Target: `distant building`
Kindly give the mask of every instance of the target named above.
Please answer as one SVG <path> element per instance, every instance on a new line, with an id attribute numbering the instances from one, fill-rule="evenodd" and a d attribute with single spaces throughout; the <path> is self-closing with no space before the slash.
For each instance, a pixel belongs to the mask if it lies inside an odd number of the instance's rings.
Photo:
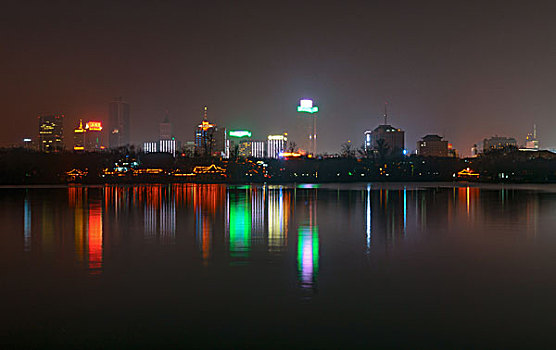
<path id="1" fill-rule="evenodd" d="M 267 146 L 267 157 L 272 158 L 279 158 L 279 154 L 286 151 L 287 147 L 287 132 L 282 135 L 268 135 Z"/>
<path id="2" fill-rule="evenodd" d="M 405 133 L 403 130 L 394 127 L 388 123 L 387 118 L 388 118 L 386 106 L 385 104 L 384 119 L 384 124 L 380 125 L 371 131 L 365 131 L 364 147 L 366 151 L 372 151 L 384 155 L 400 155 L 405 154 L 405 145 L 404 141 Z"/>
<path id="3" fill-rule="evenodd" d="M 208 120 L 208 110 L 206 106 L 204 108 L 203 120 L 197 127 L 195 134 L 195 142 L 196 152 L 203 155 L 208 153 L 212 156 L 222 157 L 227 158 L 229 155 L 229 144 L 227 141 L 226 128 L 218 128 L 216 124 L 210 123 Z"/>
<path id="4" fill-rule="evenodd" d="M 56 152 L 64 150 L 63 128 L 64 114 L 54 114 L 52 115 L 38 115 L 39 127 L 39 150 L 45 152 Z"/>
<path id="5" fill-rule="evenodd" d="M 176 145 L 176 141 L 175 139 L 171 139 L 169 140 L 161 140 L 159 141 L 159 145 L 158 152 L 167 153 L 171 153 L 174 157 L 177 149 Z"/>
<path id="6" fill-rule="evenodd" d="M 85 127 L 86 131 L 85 136 L 85 149 L 88 151 L 99 151 L 105 148 L 103 144 L 102 131 L 103 129 L 101 121 L 88 121 Z"/>
<path id="7" fill-rule="evenodd" d="M 255 158 L 265 158 L 265 142 L 257 140 L 244 140 L 239 142 L 238 155 L 246 158 L 250 157 Z"/>
<path id="8" fill-rule="evenodd" d="M 159 125 L 160 136 L 160 140 L 171 140 L 173 135 L 172 134 L 172 125 L 169 120 L 168 114 L 166 114 L 165 117 L 164 121 Z"/>
<path id="9" fill-rule="evenodd" d="M 384 152 L 385 155 L 403 154 L 405 148 L 404 139 L 405 132 L 403 130 L 395 128 L 388 124 L 383 124 L 371 131 L 365 131 L 365 149 L 374 151 L 375 152 Z"/>
<path id="10" fill-rule="evenodd" d="M 74 129 L 74 143 L 73 147 L 74 151 L 84 151 L 85 149 L 85 140 L 86 130 L 83 126 L 82 120 L 79 121 L 79 125 L 78 127 Z"/>
<path id="11" fill-rule="evenodd" d="M 128 103 L 124 102 L 122 98 L 119 97 L 109 104 L 109 119 L 108 123 L 109 139 L 109 148 L 115 148 L 125 146 L 130 144 L 130 107 Z"/>
<path id="12" fill-rule="evenodd" d="M 143 152 L 146 153 L 151 153 L 158 152 L 158 143 L 156 142 L 144 142 L 143 145 Z"/>
<path id="13" fill-rule="evenodd" d="M 417 154 L 422 156 L 429 157 L 446 157 L 450 156 L 449 151 L 451 149 L 448 144 L 448 141 L 443 140 L 441 136 L 437 135 L 427 135 L 417 142 Z"/>
<path id="14" fill-rule="evenodd" d="M 539 148 L 539 142 L 537 138 L 536 125 L 535 126 L 534 124 L 532 133 L 529 133 L 526 138 L 525 149 L 534 150 L 538 150 Z"/>
<path id="15" fill-rule="evenodd" d="M 207 111 L 207 107 L 205 105 L 204 109 L 204 113 L 202 122 L 197 127 L 195 134 L 195 144 L 198 154 L 204 154 L 212 151 L 214 140 L 214 133 L 216 129 L 216 124 L 213 124 L 208 121 Z"/>
<path id="16" fill-rule="evenodd" d="M 509 147 L 517 147 L 517 142 L 515 138 L 514 138 L 494 136 L 490 138 L 485 138 L 483 141 L 483 152 L 487 152 L 491 150 L 502 149 Z"/>

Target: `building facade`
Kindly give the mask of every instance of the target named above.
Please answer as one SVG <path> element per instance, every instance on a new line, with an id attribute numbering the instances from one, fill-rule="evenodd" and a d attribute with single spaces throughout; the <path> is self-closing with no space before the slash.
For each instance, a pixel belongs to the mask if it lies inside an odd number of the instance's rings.
<path id="1" fill-rule="evenodd" d="M 47 115 L 38 115 L 39 129 L 39 150 L 43 152 L 56 152 L 64 150 L 63 126 L 64 116 L 63 114 L 51 114 Z"/>
<path id="2" fill-rule="evenodd" d="M 422 156 L 429 157 L 446 157 L 450 156 L 449 152 L 449 148 L 448 141 L 444 140 L 441 136 L 437 135 L 427 135 L 417 142 L 417 154 Z"/>
<path id="3" fill-rule="evenodd" d="M 238 153 L 240 157 L 248 158 L 252 157 L 253 158 L 265 158 L 266 154 L 265 153 L 265 142 L 257 140 L 243 140 L 239 142 Z"/>
<path id="4" fill-rule="evenodd" d="M 79 125 L 78 127 L 74 129 L 74 141 L 73 150 L 76 151 L 84 151 L 85 149 L 85 145 L 86 141 L 85 140 L 86 130 L 83 126 L 82 120 L 80 120 Z"/>
<path id="5" fill-rule="evenodd" d="M 365 131 L 364 136 L 365 134 L 364 145 L 366 150 L 376 152 L 382 155 L 399 155 L 403 154 L 405 148 L 404 139 L 405 132 L 388 124 L 383 124 L 370 131 Z"/>
<path id="6" fill-rule="evenodd" d="M 489 152 L 487 151 L 502 149 L 510 147 L 517 147 L 517 142 L 515 138 L 505 137 L 494 136 L 490 138 L 485 138 L 483 141 L 483 152 Z"/>
<path id="7" fill-rule="evenodd" d="M 287 147 L 287 132 L 282 135 L 268 135 L 267 146 L 267 157 L 272 158 L 279 158 L 280 153 L 286 152 Z"/>
<path id="8" fill-rule="evenodd" d="M 115 148 L 125 146 L 130 144 L 130 107 L 128 103 L 124 102 L 122 98 L 119 97 L 109 104 L 109 120 L 108 124 L 109 130 L 109 148 Z"/>

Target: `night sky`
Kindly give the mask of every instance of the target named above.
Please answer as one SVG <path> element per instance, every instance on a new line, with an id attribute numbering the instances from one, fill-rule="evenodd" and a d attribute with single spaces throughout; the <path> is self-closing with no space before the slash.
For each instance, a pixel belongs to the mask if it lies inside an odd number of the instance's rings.
<path id="1" fill-rule="evenodd" d="M 0 81 L 3 126 L 0 130 L 0 144 L 7 145 L 37 134 L 37 114 L 43 112 L 63 112 L 66 116 L 66 130 L 70 132 L 78 118 L 107 120 L 108 102 L 120 95 L 131 104 L 132 143 L 157 139 L 159 123 L 168 109 L 177 140 L 192 140 L 194 127 L 200 120 L 203 106 L 208 104 L 210 120 L 227 127 L 252 129 L 256 138 L 284 131 L 296 134 L 296 102 L 302 97 L 314 98 L 322 110 L 319 116 L 319 152 L 338 152 L 342 143 L 350 139 L 358 146 L 362 143 L 364 130 L 374 128 L 382 119 L 384 100 L 389 102 L 390 123 L 406 131 L 406 147 L 413 150 L 418 139 L 428 133 L 444 135 L 465 156 L 473 144 L 495 134 L 516 137 L 521 143 L 536 122 L 541 148 L 556 147 L 556 2 L 466 1 L 318 1 L 314 2 L 260 1 L 109 1 L 79 2 L 74 1 L 4 2 L 0 17 L 1 38 Z M 71 144 L 71 134 L 66 132 L 66 143 Z"/>

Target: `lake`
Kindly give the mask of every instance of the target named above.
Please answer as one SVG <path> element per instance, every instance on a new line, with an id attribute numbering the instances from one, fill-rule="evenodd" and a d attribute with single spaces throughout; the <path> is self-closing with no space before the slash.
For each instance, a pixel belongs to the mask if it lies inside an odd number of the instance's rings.
<path id="1" fill-rule="evenodd" d="M 136 347 L 251 348 L 494 348 L 555 347 L 553 332 L 556 321 L 556 185 L 527 186 L 462 184 L 360 184 L 239 186 L 191 184 L 79 187 L 0 188 L 1 340 L 6 347 L 107 348 Z"/>

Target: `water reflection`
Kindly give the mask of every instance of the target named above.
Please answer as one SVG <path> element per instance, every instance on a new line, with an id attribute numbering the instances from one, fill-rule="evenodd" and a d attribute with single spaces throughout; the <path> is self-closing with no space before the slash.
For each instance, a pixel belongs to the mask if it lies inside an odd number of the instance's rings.
<path id="1" fill-rule="evenodd" d="M 319 262 L 327 259 L 319 247 L 326 241 L 342 242 L 355 233 L 360 249 L 371 256 L 394 249 L 407 239 L 420 239 L 437 227 L 470 232 L 486 227 L 506 227 L 510 230 L 518 230 L 533 240 L 538 233 L 541 194 L 537 192 L 469 187 L 410 189 L 406 186 L 390 188 L 367 184 L 355 191 L 351 190 L 318 188 L 311 186 L 252 186 L 230 187 L 219 185 L 176 184 L 168 185 L 73 187 L 43 191 L 29 188 L 22 193 L 19 222 L 22 227 L 22 251 L 29 252 L 36 249 L 47 257 L 70 250 L 77 264 L 85 267 L 92 274 L 100 274 L 110 264 L 109 256 L 117 256 L 122 249 L 135 249 L 138 245 L 147 244 L 163 248 L 181 243 L 178 248 L 190 255 L 187 246 L 194 247 L 203 265 L 218 260 L 235 263 L 254 264 L 263 256 L 269 261 L 273 259 L 288 259 L 288 251 L 296 252 L 296 268 L 298 284 L 305 289 L 315 289 L 319 268 Z M 340 221 L 343 226 L 338 230 L 331 229 Z M 289 241 L 290 231 L 298 236 Z M 321 217 L 320 227 L 317 217 Z"/>

